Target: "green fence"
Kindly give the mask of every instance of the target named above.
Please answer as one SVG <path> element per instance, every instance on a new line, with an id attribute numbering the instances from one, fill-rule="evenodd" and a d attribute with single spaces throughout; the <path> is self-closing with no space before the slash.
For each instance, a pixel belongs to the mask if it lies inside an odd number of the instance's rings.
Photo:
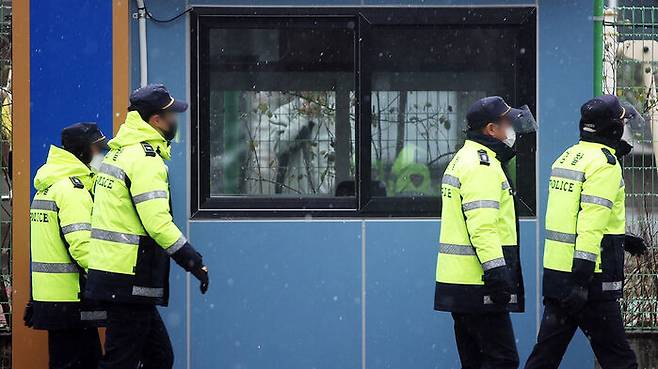
<path id="1" fill-rule="evenodd" d="M 658 169 L 655 162 L 658 151 L 658 111 L 656 93 L 656 71 L 658 71 L 658 7 L 619 7 L 615 9 L 607 9 L 604 16 L 603 35 L 602 89 L 604 93 L 613 93 L 634 104 L 644 115 L 645 123 L 628 127 L 625 134 L 626 138 L 634 147 L 632 153 L 623 160 L 624 179 L 626 184 L 627 230 L 643 237 L 647 240 L 650 247 L 648 255 L 641 257 L 632 257 L 628 255 L 625 265 L 626 278 L 622 305 L 626 330 L 633 332 L 658 332 Z"/>

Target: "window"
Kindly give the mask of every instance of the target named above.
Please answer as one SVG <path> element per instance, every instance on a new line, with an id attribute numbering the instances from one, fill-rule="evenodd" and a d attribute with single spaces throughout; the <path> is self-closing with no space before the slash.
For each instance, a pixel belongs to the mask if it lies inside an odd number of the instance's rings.
<path id="1" fill-rule="evenodd" d="M 192 207 L 195 216 L 232 215 L 267 216 L 276 211 L 285 215 L 370 216 L 438 216 L 440 212 L 440 187 L 442 174 L 453 155 L 463 145 L 466 108 L 478 98 L 498 94 L 514 105 L 527 104 L 535 110 L 535 8 L 490 9 L 482 8 L 305 8 L 201 8 L 195 9 L 192 25 L 193 140 Z M 517 141 L 518 156 L 511 172 L 529 174 L 516 178 L 521 215 L 535 215 L 535 136 L 521 136 Z"/>

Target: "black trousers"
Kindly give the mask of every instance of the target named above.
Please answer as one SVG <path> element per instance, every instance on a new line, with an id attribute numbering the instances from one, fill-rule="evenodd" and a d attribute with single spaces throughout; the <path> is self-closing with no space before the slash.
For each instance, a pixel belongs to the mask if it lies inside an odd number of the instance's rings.
<path id="1" fill-rule="evenodd" d="M 519 360 L 512 326 L 509 313 L 477 313 L 470 314 L 452 313 L 456 340 L 462 369 L 517 369 L 519 365 Z"/>
<path id="2" fill-rule="evenodd" d="M 169 369 L 173 367 L 174 356 L 170 340 L 165 326 L 155 306 L 149 305 L 129 304 L 123 305 L 112 305 L 108 310 L 108 316 L 106 333 L 105 352 L 98 369 Z"/>
<path id="3" fill-rule="evenodd" d="M 79 328 L 75 329 L 70 329 L 48 330 L 49 369 L 96 369 L 102 353 L 100 340 L 97 328 Z"/>
<path id="4" fill-rule="evenodd" d="M 558 368 L 569 343 L 574 335 L 577 328 L 581 329 L 588 338 L 597 359 L 603 369 L 636 369 L 638 366 L 635 355 L 629 345 L 624 329 L 620 308 L 617 301 L 606 301 L 588 302 L 582 311 L 572 315 L 563 310 L 556 300 L 544 299 L 545 309 L 536 344 L 526 364 L 525 369 L 550 369 Z"/>

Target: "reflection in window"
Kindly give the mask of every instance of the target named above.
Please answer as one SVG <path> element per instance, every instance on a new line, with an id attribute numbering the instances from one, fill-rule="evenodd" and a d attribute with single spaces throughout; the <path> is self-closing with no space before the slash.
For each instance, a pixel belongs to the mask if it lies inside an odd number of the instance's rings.
<path id="1" fill-rule="evenodd" d="M 350 109 L 348 134 L 341 139 L 349 141 L 341 145 L 337 140 L 336 124 L 337 118 L 336 93 L 332 91 L 257 91 L 224 91 L 222 97 L 211 101 L 211 110 L 216 104 L 224 107 L 224 111 L 218 115 L 210 129 L 211 141 L 211 191 L 213 195 L 228 194 L 314 196 L 333 195 L 336 187 L 337 171 L 342 172 L 339 177 L 345 179 L 354 178 L 354 135 L 354 109 L 353 94 L 345 96 Z M 343 163 L 337 169 L 337 161 Z"/>
<path id="2" fill-rule="evenodd" d="M 485 92 L 425 91 L 373 91 L 372 96 L 372 179 L 386 184 L 386 196 L 438 196 L 440 189 L 443 170 L 454 154 L 463 144 L 463 127 L 461 123 L 465 114 L 466 103 L 484 96 Z"/>
<path id="3" fill-rule="evenodd" d="M 275 213 L 285 216 L 375 216 L 432 217 L 440 215 L 440 178 L 455 152 L 463 146 L 466 111 L 474 101 L 488 95 L 499 95 L 511 104 L 535 106 L 536 75 L 536 24 L 534 7 L 504 8 L 381 8 L 377 7 L 333 8 L 204 8 L 192 14 L 192 149 L 191 209 L 194 216 L 270 216 Z M 518 155 L 508 168 L 518 194 L 519 214 L 534 215 L 536 201 L 535 170 L 536 135 L 518 135 L 515 146 Z"/>
<path id="4" fill-rule="evenodd" d="M 353 21 L 312 21 L 303 19 L 296 21 L 267 19 L 258 24 L 252 23 L 253 29 L 244 29 L 245 23 L 221 22 L 222 28 L 211 29 L 208 33 L 204 67 L 208 70 L 208 128 L 209 192 L 212 197 L 235 195 L 273 197 L 334 197 L 338 183 L 355 179 L 355 163 L 354 28 Z"/>
<path id="5" fill-rule="evenodd" d="M 373 32 L 368 54 L 369 65 L 372 69 L 371 118 L 371 179 L 386 184 L 386 197 L 439 197 L 442 175 L 455 152 L 463 146 L 466 111 L 479 98 L 492 95 L 513 96 L 517 30 L 492 27 L 473 27 L 467 28 L 439 26 L 420 27 L 412 25 L 403 27 L 377 27 Z"/>

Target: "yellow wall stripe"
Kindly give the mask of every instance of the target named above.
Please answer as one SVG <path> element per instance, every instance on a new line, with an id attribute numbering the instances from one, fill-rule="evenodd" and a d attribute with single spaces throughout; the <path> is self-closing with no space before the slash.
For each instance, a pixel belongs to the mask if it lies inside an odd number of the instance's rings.
<path id="1" fill-rule="evenodd" d="M 29 254 L 30 234 L 29 213 L 31 184 L 30 179 L 30 26 L 29 16 L 30 0 L 12 2 L 12 49 L 13 127 L 13 172 L 12 255 L 13 253 L 12 270 L 13 285 L 12 292 L 12 368 L 21 368 L 46 369 L 48 364 L 47 347 L 47 337 L 45 332 L 32 330 L 24 326 L 22 318 L 25 305 L 28 301 L 30 288 L 29 283 Z"/>
<path id="2" fill-rule="evenodd" d="M 129 53 L 129 0 L 113 0 L 112 28 L 113 82 L 113 126 L 115 133 L 118 129 L 119 125 L 123 123 L 125 119 L 130 88 L 129 77 L 130 66 Z"/>

